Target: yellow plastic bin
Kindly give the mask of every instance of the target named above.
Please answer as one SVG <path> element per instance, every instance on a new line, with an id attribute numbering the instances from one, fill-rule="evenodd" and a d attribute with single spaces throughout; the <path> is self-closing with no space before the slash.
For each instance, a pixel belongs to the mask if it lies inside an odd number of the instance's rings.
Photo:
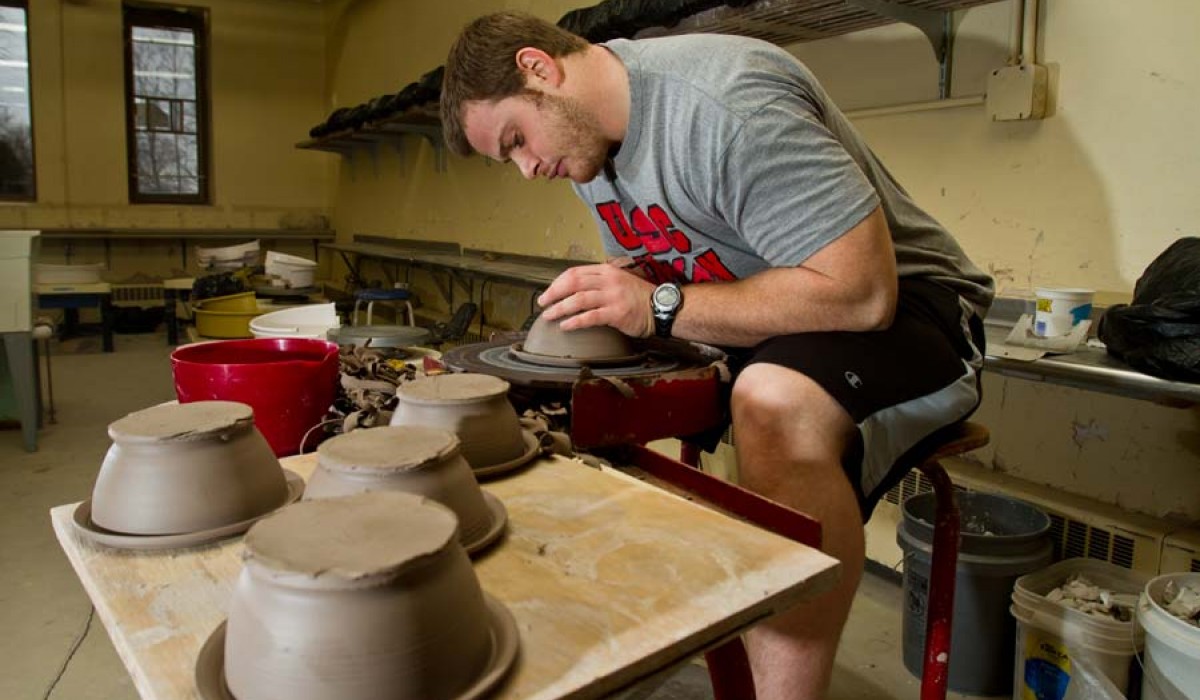
<path id="1" fill-rule="evenodd" d="M 250 327 L 250 322 L 262 313 L 257 309 L 250 311 L 214 311 L 207 308 L 196 308 L 194 311 L 196 331 L 201 337 L 226 339 L 245 338 L 253 337 Z"/>
<path id="2" fill-rule="evenodd" d="M 246 312 L 258 312 L 258 304 L 254 292 L 244 292 L 235 294 L 198 300 L 192 303 L 195 308 L 202 308 L 209 311 L 216 311 L 227 312 L 231 311 Z"/>

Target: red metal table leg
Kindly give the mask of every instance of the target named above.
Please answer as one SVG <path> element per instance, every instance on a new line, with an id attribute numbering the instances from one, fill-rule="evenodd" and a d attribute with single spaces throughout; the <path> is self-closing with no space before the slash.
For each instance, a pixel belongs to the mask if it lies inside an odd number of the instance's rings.
<path id="1" fill-rule="evenodd" d="M 756 692 L 746 650 L 740 638 L 736 637 L 705 654 L 705 658 L 713 691 L 714 700 L 755 700 Z"/>
<path id="2" fill-rule="evenodd" d="M 932 481 L 936 499 L 934 538 L 927 610 L 926 633 L 921 693 L 921 700 L 944 700 L 947 690 L 957 557 L 960 531 L 959 511 L 952 484 L 948 476 L 939 464 L 932 462 L 920 467 L 925 476 Z"/>
<path id="3" fill-rule="evenodd" d="M 699 447 L 692 443 L 685 441 L 681 443 L 681 452 L 680 461 L 692 467 L 700 468 L 701 464 L 701 451 Z"/>
<path id="4" fill-rule="evenodd" d="M 704 654 L 715 700 L 753 700 L 756 696 L 754 681 L 745 646 L 739 636 Z M 692 467 L 700 468 L 701 449 L 696 445 L 685 441 L 681 443 L 681 454 L 680 461 Z"/>

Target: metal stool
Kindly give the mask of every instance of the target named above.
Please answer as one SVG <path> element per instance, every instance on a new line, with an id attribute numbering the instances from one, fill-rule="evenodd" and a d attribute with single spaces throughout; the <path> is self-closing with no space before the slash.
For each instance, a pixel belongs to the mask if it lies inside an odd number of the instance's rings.
<path id="1" fill-rule="evenodd" d="M 926 631 L 921 693 L 921 700 L 945 700 L 947 689 L 958 549 L 960 538 L 960 515 L 953 485 L 940 463 L 942 459 L 963 454 L 986 445 L 990 439 L 989 429 L 978 423 L 963 421 L 937 431 L 923 442 L 927 450 L 921 455 L 918 467 L 933 484 L 936 505 L 926 624 Z"/>
<path id="2" fill-rule="evenodd" d="M 939 461 L 985 446 L 991 438 L 988 429 L 980 424 L 962 421 L 936 431 L 919 444 L 911 460 L 933 484 L 936 502 L 933 547 L 929 586 L 921 700 L 945 700 L 947 689 L 955 582 L 960 529 L 959 512 L 953 485 Z M 738 637 L 705 654 L 715 698 L 719 700 L 753 700 L 755 694 L 753 678 L 744 646 Z M 681 461 L 698 467 L 699 449 L 685 442 Z"/>
<path id="3" fill-rule="evenodd" d="M 407 289 L 376 289 L 370 288 L 361 290 L 356 293 L 352 321 L 352 325 L 358 325 L 358 312 L 361 303 L 365 301 L 367 305 L 366 316 L 366 325 L 372 325 L 372 318 L 373 306 L 376 301 L 385 302 L 403 302 L 407 310 L 409 326 L 415 326 L 415 314 L 411 303 L 412 293 Z"/>

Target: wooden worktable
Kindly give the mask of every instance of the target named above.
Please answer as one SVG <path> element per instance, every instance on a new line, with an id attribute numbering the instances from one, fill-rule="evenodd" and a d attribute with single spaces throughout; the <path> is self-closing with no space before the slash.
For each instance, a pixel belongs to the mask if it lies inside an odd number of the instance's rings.
<path id="1" fill-rule="evenodd" d="M 510 515 L 508 535 L 475 563 L 483 587 L 507 605 L 517 620 L 523 647 L 515 670 L 497 698 L 599 698 L 665 667 L 688 658 L 775 612 L 830 588 L 840 566 L 825 554 L 703 508 L 612 469 L 590 467 L 576 460 L 551 456 L 507 479 L 485 483 L 485 488 L 504 500 Z M 71 525 L 72 504 L 50 510 L 55 532 L 144 699 L 195 698 L 193 671 L 197 651 L 225 614 L 233 582 L 241 567 L 242 539 L 171 553 L 134 553 L 100 549 L 79 538 Z M 314 454 L 284 459 L 284 465 L 307 478 L 316 464 Z"/>

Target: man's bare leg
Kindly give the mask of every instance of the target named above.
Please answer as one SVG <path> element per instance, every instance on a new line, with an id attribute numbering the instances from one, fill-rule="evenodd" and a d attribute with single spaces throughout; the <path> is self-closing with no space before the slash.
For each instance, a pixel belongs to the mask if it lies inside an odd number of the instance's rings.
<path id="1" fill-rule="evenodd" d="M 829 685 L 835 653 L 862 571 L 864 559 L 864 533 L 856 496 L 841 467 L 841 457 L 856 429 L 849 415 L 816 383 L 799 373 L 777 365 L 755 363 L 743 370 L 733 390 L 732 411 L 741 486 L 819 519 L 823 528 L 823 550 L 843 563 L 842 577 L 833 591 L 760 624 L 745 637 L 759 700 L 814 700 L 824 697 Z"/>

